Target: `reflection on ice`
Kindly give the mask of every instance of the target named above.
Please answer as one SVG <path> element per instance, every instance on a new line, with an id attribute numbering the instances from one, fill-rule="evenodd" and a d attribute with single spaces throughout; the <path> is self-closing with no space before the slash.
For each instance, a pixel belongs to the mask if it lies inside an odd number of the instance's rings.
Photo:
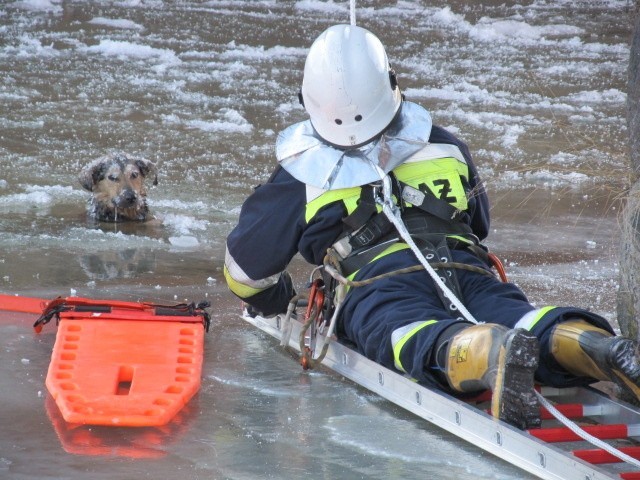
<path id="1" fill-rule="evenodd" d="M 93 281 L 134 278 L 142 274 L 155 272 L 155 265 L 156 259 L 153 250 L 141 248 L 136 249 L 128 248 L 123 250 L 92 253 L 80 255 L 79 260 L 80 264 L 88 279 Z"/>
<path id="2" fill-rule="evenodd" d="M 437 475 L 445 475 L 449 478 L 499 479 L 503 480 L 520 478 L 518 473 L 496 470 L 495 466 L 487 465 L 475 450 L 460 447 L 447 432 L 426 430 L 411 418 L 399 417 L 382 412 L 376 416 L 346 415 L 329 418 L 323 428 L 328 432 L 331 441 L 354 452 L 405 464 L 429 464 L 433 469 L 435 478 L 444 478 Z M 378 434 L 382 423 L 388 433 L 382 437 Z"/>

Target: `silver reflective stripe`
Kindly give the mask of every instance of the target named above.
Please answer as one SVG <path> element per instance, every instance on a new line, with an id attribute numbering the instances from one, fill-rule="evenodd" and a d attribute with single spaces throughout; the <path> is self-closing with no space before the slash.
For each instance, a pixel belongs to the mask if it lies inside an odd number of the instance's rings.
<path id="1" fill-rule="evenodd" d="M 306 202 L 309 203 L 319 197 L 327 191 L 321 188 L 315 187 L 307 184 L 306 187 Z"/>
<path id="2" fill-rule="evenodd" d="M 394 348 L 401 339 L 408 333 L 417 327 L 423 324 L 428 322 L 424 321 L 418 321 L 406 325 L 397 329 L 393 331 L 391 338 L 392 345 Z"/>
<path id="3" fill-rule="evenodd" d="M 522 316 L 520 320 L 515 324 L 514 329 L 518 328 L 522 328 L 528 330 L 529 330 L 531 325 L 536 319 L 542 309 L 537 309 L 529 312 Z"/>
<path id="4" fill-rule="evenodd" d="M 392 332 L 391 339 L 394 357 L 394 364 L 397 369 L 406 373 L 406 371 L 400 360 L 401 353 L 404 346 L 416 333 L 427 326 L 438 322 L 435 320 L 430 320 L 426 321 L 421 321 L 413 322 L 397 329 Z"/>
<path id="5" fill-rule="evenodd" d="M 454 158 L 462 163 L 467 164 L 467 162 L 459 148 L 455 145 L 449 144 L 430 144 L 425 147 L 416 153 L 404 163 L 409 163 L 446 158 Z"/>
<path id="6" fill-rule="evenodd" d="M 227 248 L 225 255 L 225 266 L 231 277 L 237 282 L 252 288 L 260 290 L 263 290 L 277 284 L 278 280 L 281 275 L 281 272 L 263 279 L 254 280 L 247 275 L 234 259 Z"/>

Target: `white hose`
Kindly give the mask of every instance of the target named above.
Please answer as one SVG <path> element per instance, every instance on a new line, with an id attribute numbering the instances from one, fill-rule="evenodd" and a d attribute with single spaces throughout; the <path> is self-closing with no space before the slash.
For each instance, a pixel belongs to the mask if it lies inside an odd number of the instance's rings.
<path id="1" fill-rule="evenodd" d="M 356 0 L 350 0 L 350 23 L 352 26 L 356 26 Z"/>

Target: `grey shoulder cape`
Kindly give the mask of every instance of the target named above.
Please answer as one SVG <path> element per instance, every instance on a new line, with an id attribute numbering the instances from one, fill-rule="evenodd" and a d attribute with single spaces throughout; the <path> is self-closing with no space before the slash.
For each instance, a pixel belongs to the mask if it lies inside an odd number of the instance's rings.
<path id="1" fill-rule="evenodd" d="M 325 190 L 332 190 L 363 185 L 377 181 L 413 155 L 428 145 L 432 124 L 431 116 L 427 110 L 417 104 L 404 101 L 395 119 L 380 137 L 368 144 L 358 148 L 341 150 L 326 143 L 318 136 L 309 120 L 292 125 L 279 133 L 276 143 L 276 156 L 280 165 L 296 179 L 308 185 Z"/>

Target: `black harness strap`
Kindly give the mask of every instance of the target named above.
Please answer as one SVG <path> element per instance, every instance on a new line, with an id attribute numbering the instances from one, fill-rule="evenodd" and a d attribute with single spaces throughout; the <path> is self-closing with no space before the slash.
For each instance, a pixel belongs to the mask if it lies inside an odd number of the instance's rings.
<path id="1" fill-rule="evenodd" d="M 443 220 L 450 222 L 458 222 L 463 212 L 446 201 L 435 196 L 427 186 L 423 191 L 400 181 L 401 195 L 402 200 L 427 213 Z"/>
<path id="2" fill-rule="evenodd" d="M 364 226 L 353 234 L 349 241 L 354 250 L 377 244 L 385 237 L 394 230 L 393 225 L 384 214 L 377 213 L 367 221 Z"/>
<path id="3" fill-rule="evenodd" d="M 449 263 L 453 261 L 446 237 L 441 237 L 439 243 L 433 244 L 424 240 L 419 240 L 419 246 L 427 261 L 432 262 Z M 454 294 L 460 301 L 464 303 L 464 299 L 462 293 L 457 277 L 456 272 L 454 268 L 437 267 L 433 270 L 439 275 L 440 279 Z M 452 302 L 448 299 L 440 288 L 437 288 L 438 295 L 443 305 L 452 316 L 454 318 L 464 318 Z"/>
<path id="4" fill-rule="evenodd" d="M 366 185 L 361 187 L 361 195 L 356 208 L 352 213 L 343 219 L 343 221 L 348 228 L 346 230 L 350 232 L 354 232 L 364 225 L 373 215 L 377 214 L 377 208 L 374 196 L 374 189 L 372 185 Z"/>
<path id="5" fill-rule="evenodd" d="M 419 235 L 432 237 L 428 240 L 438 244 L 437 237 L 455 235 L 467 238 L 473 243 L 478 243 L 477 237 L 473 233 L 471 227 L 466 223 L 458 221 L 444 220 L 438 217 L 428 214 L 423 211 L 417 209 L 407 208 L 403 217 L 403 221 L 407 229 L 412 236 Z"/>
<path id="6" fill-rule="evenodd" d="M 360 251 L 356 254 L 348 257 L 340 262 L 340 265 L 343 275 L 347 277 L 366 265 L 383 252 L 387 248 L 391 245 L 397 242 L 397 238 L 394 238 Z"/>
<path id="7" fill-rule="evenodd" d="M 377 244 L 386 237 L 393 231 L 393 225 L 386 217 L 378 212 L 377 205 L 374 194 L 374 186 L 370 184 L 361 187 L 361 194 L 356 209 L 349 215 L 343 218 L 344 227 L 343 231 L 343 235 L 337 243 L 341 241 L 349 243 L 348 251 L 356 251 Z"/>

